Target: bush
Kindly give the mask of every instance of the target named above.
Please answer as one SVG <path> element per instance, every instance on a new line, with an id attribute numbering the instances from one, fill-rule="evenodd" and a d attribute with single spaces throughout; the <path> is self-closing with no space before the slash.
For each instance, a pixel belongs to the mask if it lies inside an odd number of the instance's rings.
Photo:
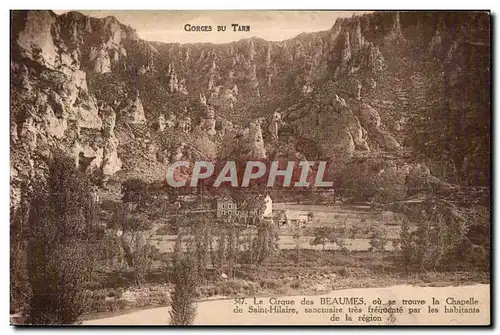
<path id="1" fill-rule="evenodd" d="M 380 203 L 389 203 L 404 198 L 406 193 L 405 182 L 406 175 L 401 172 L 399 168 L 380 158 L 371 158 L 361 161 L 353 160 L 346 165 L 342 174 L 344 178 L 345 187 L 348 189 L 347 194 L 352 198 L 359 201 L 367 201 L 373 199 Z"/>
<path id="2" fill-rule="evenodd" d="M 113 289 L 107 293 L 107 297 L 110 298 L 112 298 L 113 297 L 118 299 L 121 298 L 121 297 L 123 293 L 123 289 L 121 288 L 115 288 L 117 289 Z"/>
<path id="3" fill-rule="evenodd" d="M 387 242 L 387 231 L 383 228 L 382 228 L 377 227 L 372 230 L 369 243 L 370 245 L 369 250 L 372 251 L 385 251 L 385 246 Z"/>
<path id="4" fill-rule="evenodd" d="M 231 295 L 240 293 L 244 291 L 243 286 L 243 284 L 241 280 L 234 279 L 230 279 L 230 280 L 223 281 L 221 285 L 221 293 L 224 294 Z"/>
<path id="5" fill-rule="evenodd" d="M 275 289 L 280 286 L 280 284 L 278 280 L 274 279 L 265 279 L 260 281 L 260 287 L 264 289 Z"/>
<path id="6" fill-rule="evenodd" d="M 348 277 L 349 275 L 348 271 L 347 271 L 346 267 L 342 267 L 338 272 L 339 275 L 343 277 Z"/>
<path id="7" fill-rule="evenodd" d="M 151 245 L 145 240 L 143 236 L 136 236 L 135 243 L 133 255 L 134 277 L 136 283 L 139 287 L 144 283 L 146 275 L 150 270 L 152 266 L 154 255 L 160 251 L 157 248 Z"/>
<path id="8" fill-rule="evenodd" d="M 91 313 L 112 312 L 122 310 L 127 308 L 131 305 L 127 300 L 119 299 L 98 299 L 95 295 L 90 303 L 87 311 Z"/>
<path id="9" fill-rule="evenodd" d="M 332 233 L 332 229 L 328 227 L 318 227 L 313 230 L 314 241 L 313 239 L 310 243 L 312 245 L 322 245 L 323 249 L 325 248 L 326 242 L 327 244 L 330 240 Z"/>
<path id="10" fill-rule="evenodd" d="M 177 234 L 177 230 L 169 225 L 163 225 L 156 230 L 156 235 L 162 236 L 163 235 L 173 235 Z"/>
<path id="11" fill-rule="evenodd" d="M 290 283 L 290 287 L 294 289 L 299 289 L 301 285 L 301 281 L 296 279 L 294 280 Z"/>
<path id="12" fill-rule="evenodd" d="M 408 272 L 416 271 L 423 272 L 428 269 L 455 270 L 459 267 L 473 265 L 477 267 L 486 268 L 489 261 L 488 245 L 475 244 L 470 241 L 468 234 L 470 227 L 467 223 L 465 216 L 455 207 L 446 202 L 436 201 L 431 201 L 427 204 L 430 209 L 427 214 L 422 215 L 416 229 L 412 231 L 407 220 L 403 221 L 400 237 L 400 254 L 403 264 Z"/>

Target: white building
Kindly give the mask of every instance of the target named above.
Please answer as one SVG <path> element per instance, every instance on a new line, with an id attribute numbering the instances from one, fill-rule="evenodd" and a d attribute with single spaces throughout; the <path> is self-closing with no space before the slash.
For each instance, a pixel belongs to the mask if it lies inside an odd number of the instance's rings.
<path id="1" fill-rule="evenodd" d="M 265 202 L 265 208 L 263 213 L 263 217 L 266 218 L 271 218 L 272 216 L 272 211 L 273 203 L 272 198 L 268 195 L 267 194 L 264 200 Z"/>

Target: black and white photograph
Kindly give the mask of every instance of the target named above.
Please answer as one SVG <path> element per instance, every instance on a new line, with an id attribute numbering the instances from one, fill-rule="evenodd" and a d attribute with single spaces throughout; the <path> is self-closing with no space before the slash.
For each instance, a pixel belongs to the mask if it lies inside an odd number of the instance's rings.
<path id="1" fill-rule="evenodd" d="M 15 326 L 140 326 L 258 326 L 312 325 L 335 326 L 491 326 L 491 303 L 492 49 L 492 13 L 487 10 L 355 10 L 10 10 L 10 325 Z"/>

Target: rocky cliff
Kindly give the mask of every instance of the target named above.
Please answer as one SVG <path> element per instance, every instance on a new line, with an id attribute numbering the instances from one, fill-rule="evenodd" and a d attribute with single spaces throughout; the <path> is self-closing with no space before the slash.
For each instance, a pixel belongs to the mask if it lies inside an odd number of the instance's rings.
<path id="1" fill-rule="evenodd" d="M 346 164 L 357 155 L 367 156 L 388 153 L 401 157 L 408 151 L 419 149 L 425 144 L 414 142 L 415 133 L 425 129 L 424 115 L 437 106 L 464 110 L 464 118 L 455 122 L 488 131 L 484 121 L 489 118 L 489 57 L 489 17 L 487 13 L 465 13 L 383 12 L 337 20 L 328 31 L 300 35 L 287 41 L 271 42 L 254 38 L 227 44 L 166 44 L 141 40 L 132 27 L 125 26 L 112 17 L 95 19 L 73 11 L 59 16 L 50 11 L 14 11 L 11 15 L 11 124 L 12 182 L 14 194 L 36 174 L 43 174 L 43 159 L 57 148 L 73 156 L 76 165 L 94 175 L 96 181 L 135 176 L 148 179 L 162 179 L 165 166 L 171 159 L 229 156 L 236 135 L 250 157 L 269 158 L 280 152 L 293 156 L 299 154 L 309 159 L 327 159 Z M 464 175 L 489 154 L 489 143 L 477 133 L 472 133 L 477 151 L 467 156 L 455 157 L 449 152 L 438 155 L 424 154 L 420 159 L 431 165 L 441 157 Z M 458 87 L 476 75 L 482 86 L 481 98 L 468 100 L 457 94 L 455 106 L 443 105 L 452 87 Z M 436 77 L 441 79 L 443 96 L 436 96 Z M 489 179 L 487 172 L 482 171 L 477 184 Z M 440 135 L 435 133 L 427 142 L 437 140 Z M 445 172 L 435 169 L 434 173 L 449 177 Z M 470 49 L 476 53 L 471 64 Z M 470 113 L 480 110 L 480 115 Z"/>

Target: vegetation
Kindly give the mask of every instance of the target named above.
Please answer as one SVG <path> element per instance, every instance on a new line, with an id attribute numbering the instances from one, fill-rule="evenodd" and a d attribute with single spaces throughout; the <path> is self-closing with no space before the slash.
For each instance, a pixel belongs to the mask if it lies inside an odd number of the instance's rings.
<path id="1" fill-rule="evenodd" d="M 279 233 L 274 223 L 256 218 L 251 228 L 241 224 L 240 218 L 234 215 L 220 220 L 209 214 L 202 214 L 170 221 L 179 233 L 171 256 L 165 258 L 152 243 L 152 238 L 164 238 L 152 226 L 152 218 L 142 212 L 147 204 L 142 198 L 140 189 L 126 186 L 127 200 L 108 211 L 107 229 L 104 234 L 97 229 L 74 228 L 82 233 L 76 236 L 69 233 L 68 229 L 78 222 L 97 228 L 95 221 L 103 217 L 103 212 L 89 206 L 84 197 L 78 197 L 81 182 L 81 192 L 86 192 L 88 180 L 72 172 L 67 175 L 78 176 L 78 183 L 67 180 L 65 191 L 69 193 L 64 199 L 73 205 L 67 207 L 81 216 L 69 215 L 62 219 L 60 239 L 71 241 L 66 244 L 48 242 L 44 260 L 33 257 L 25 274 L 31 275 L 29 289 L 16 288 L 12 291 L 35 297 L 29 300 L 30 322 L 47 324 L 76 322 L 81 314 L 87 311 L 113 311 L 134 306 L 161 306 L 171 302 L 177 305 L 172 311 L 172 324 L 191 324 L 196 309 L 193 304 L 198 297 L 220 294 L 252 294 L 265 291 L 282 294 L 287 290 L 302 291 L 307 289 L 302 280 L 287 282 L 277 278 L 276 265 L 291 262 L 295 268 L 310 260 L 310 252 L 299 247 L 304 234 L 313 234 L 312 245 L 322 245 L 321 258 L 334 256 L 334 262 L 326 266 L 340 278 L 352 278 L 358 266 L 370 266 L 370 276 L 385 276 L 389 274 L 416 273 L 423 276 L 438 271 L 463 271 L 465 264 L 471 264 L 480 271 L 486 271 L 488 262 L 487 244 L 489 239 L 483 237 L 486 226 L 467 222 L 487 222 L 487 213 L 479 213 L 470 218 L 446 202 L 428 203 L 425 212 L 416 226 L 404 218 L 401 223 L 402 228 L 399 240 L 393 240 L 397 253 L 384 252 L 388 240 L 387 233 L 380 222 L 375 224 L 362 218 L 359 223 L 316 227 L 297 234 L 297 250 L 286 251 L 289 259 L 283 260 L 284 251 L 278 249 Z M 57 189 L 45 191 L 42 200 L 28 201 L 28 228 L 35 224 L 37 218 L 52 217 L 45 202 L 56 199 L 46 194 L 67 194 Z M 168 300 L 168 292 L 147 295 L 144 300 L 130 301 L 122 299 L 123 292 L 113 293 L 118 289 L 132 292 L 143 289 L 151 290 L 155 283 L 172 283 L 177 286 Z M 370 256 L 351 264 L 347 260 L 358 253 L 350 251 L 345 238 L 370 238 Z M 47 276 L 52 273 L 61 296 L 53 295 L 49 303 L 44 292 L 55 292 L 55 288 L 42 286 L 41 264 L 45 264 Z M 33 235 L 28 241 L 27 255 L 33 255 L 40 240 L 48 238 L 43 230 L 33 230 Z M 110 286 L 112 297 L 104 300 L 96 288 L 114 278 Z M 98 277 L 92 275 L 94 269 L 101 268 L 112 268 L 114 272 Z M 325 250 L 326 243 L 337 244 L 339 251 Z M 89 258 L 85 249 L 91 247 L 98 251 L 94 257 Z M 48 225 L 36 225 L 49 229 L 55 221 L 43 219 Z M 50 311 L 38 312 L 41 306 L 52 306 Z M 282 269 L 279 276 L 294 276 Z M 65 286 L 73 287 L 78 282 L 78 289 L 60 289 Z M 54 169 L 53 173 L 63 180 L 69 177 L 57 174 Z M 314 211 L 309 211 L 308 219 L 316 216 Z M 343 261 L 337 256 L 339 252 L 345 256 Z M 314 261 L 307 266 L 317 267 Z M 57 171 L 71 171 L 68 167 Z M 17 271 L 16 275 L 22 277 L 22 271 Z M 57 249 L 64 253 L 48 251 Z M 74 269 L 76 263 L 83 265 Z M 447 259 L 455 260 L 450 264 Z"/>
<path id="2" fill-rule="evenodd" d="M 324 250 L 326 243 L 328 243 L 330 239 L 331 230 L 327 227 L 319 227 L 314 230 L 313 234 L 315 239 L 311 241 L 311 245 L 322 245 Z"/>
<path id="3" fill-rule="evenodd" d="M 312 245 L 322 245 L 324 250 L 326 243 L 336 244 L 339 250 L 346 252 L 349 250 L 344 239 L 347 237 L 347 231 L 346 227 L 324 226 L 313 229 L 313 233 L 314 239 L 309 243 Z"/>
<path id="4" fill-rule="evenodd" d="M 431 201 L 426 204 L 430 210 L 425 211 L 415 229 L 411 229 L 407 221 L 402 223 L 400 238 L 400 255 L 403 263 L 408 272 L 425 272 L 430 270 L 453 271 L 464 265 L 474 265 L 476 269 L 489 269 L 489 248 L 486 235 L 481 242 L 472 238 L 471 230 L 472 226 L 465 215 L 453 205 L 442 201 Z M 489 218 L 483 216 L 478 223 L 483 226 L 483 230 L 489 230 Z M 477 222 L 474 226 L 478 226 Z"/>
<path id="5" fill-rule="evenodd" d="M 190 325 L 193 323 L 196 316 L 196 308 L 195 304 L 196 298 L 197 276 L 195 265 L 192 252 L 189 250 L 174 263 L 175 283 L 175 288 L 172 294 L 172 299 L 170 315 L 170 325 Z"/>
<path id="6" fill-rule="evenodd" d="M 152 264 L 154 252 L 155 250 L 153 246 L 148 243 L 144 236 L 139 235 L 135 238 L 134 245 L 133 260 L 134 272 L 134 276 L 136 284 L 140 286 L 144 284 L 146 275 L 150 272 Z"/>
<path id="7" fill-rule="evenodd" d="M 252 263 L 262 264 L 262 263 L 270 258 L 278 249 L 277 243 L 279 238 L 278 233 L 275 229 L 275 225 L 271 222 L 262 219 L 257 227 L 257 236 L 254 240 L 252 246 L 252 253 L 253 257 L 251 260 Z"/>
<path id="8" fill-rule="evenodd" d="M 432 57 L 441 57 L 446 59 L 433 67 L 429 65 L 425 66 L 428 89 L 423 93 L 430 102 L 429 108 L 425 109 L 413 118 L 414 131 L 412 139 L 417 153 L 423 157 L 433 160 L 447 169 L 441 169 L 440 177 L 457 184 L 472 186 L 487 186 L 490 181 L 490 141 L 491 91 L 485 88 L 490 87 L 490 46 L 487 17 L 478 17 L 478 26 L 467 34 L 476 33 L 475 39 L 478 43 L 467 42 L 456 46 L 456 52 L 449 55 L 432 55 Z M 452 44 L 456 36 L 444 35 L 445 43 Z M 480 84 L 476 85 L 470 85 L 471 81 Z M 448 99 L 440 99 L 444 95 Z M 476 28 L 482 33 L 477 34 Z"/>
<path id="9" fill-rule="evenodd" d="M 490 16 L 486 13 L 399 13 L 405 42 L 386 42 L 394 23 L 394 13 L 375 13 L 340 22 L 339 44 L 326 32 L 302 35 L 278 48 L 258 38 L 221 48 L 202 44 L 179 46 L 121 38 L 110 73 L 92 73 L 84 60 L 90 50 L 100 53 L 99 41 L 112 25 L 92 20 L 93 34 L 80 33 L 81 24 L 73 25 L 73 15 L 57 17 L 52 34 L 62 28 L 60 36 L 53 39 L 57 50 L 74 50 L 74 63 L 88 74 L 72 78 L 42 66 L 44 55 L 37 52 L 34 61 L 18 41 L 27 13 L 13 13 L 11 109 L 12 184 L 20 193 L 21 202 L 11 214 L 11 312 L 20 311 L 31 324 L 73 324 L 85 313 L 168 304 L 173 284 L 171 324 L 192 325 L 196 314 L 195 300 L 201 296 L 303 293 L 357 286 L 362 287 L 407 283 L 416 273 L 419 284 L 461 283 L 467 280 L 489 282 L 490 222 L 488 186 L 490 182 Z M 361 202 L 374 208 L 405 213 L 398 239 L 387 224 L 364 218 L 353 224 L 332 213 L 335 223 L 317 225 L 322 215 L 308 210 L 306 228 L 275 224 L 287 222 L 286 212 L 276 213 L 274 222 L 262 219 L 268 189 L 256 181 L 248 187 L 208 192 L 209 180 L 201 181 L 195 193 L 192 188 L 168 188 L 158 179 L 172 155 L 191 161 L 217 157 L 236 161 L 240 185 L 245 163 L 254 156 L 288 160 L 328 160 L 326 180 L 334 180 L 335 194 L 310 187 L 298 189 L 275 186 L 270 194 L 275 202 Z M 90 196 L 92 179 L 75 169 L 75 161 L 58 154 L 52 156 L 53 144 L 72 151 L 79 145 L 99 156 L 113 146 L 125 169 L 106 181 L 106 203 L 95 204 Z M 67 103 L 80 86 L 77 102 L 97 106 L 99 111 L 116 110 L 115 138 L 107 143 L 98 129 L 80 129 L 71 121 L 61 140 L 42 125 L 61 128 L 37 110 L 53 112 L 58 120 L 67 119 L 74 109 Z M 214 101 L 233 85 L 239 90 L 232 111 L 215 105 L 216 136 L 198 127 L 208 114 L 203 100 Z M 220 219 L 205 209 L 210 200 L 220 196 L 231 196 L 241 213 Z M 127 124 L 123 117 L 124 109 L 139 92 L 147 124 Z M 283 119 L 276 138 L 267 129 L 269 118 L 277 109 Z M 292 250 L 279 250 L 280 228 L 293 235 Z M 353 252 L 348 239 L 369 240 L 369 251 Z M 249 140 L 244 130 L 248 123 L 261 124 L 262 133 Z M 68 49 L 65 27 L 72 26 L 80 41 Z M 362 118 L 361 102 L 375 107 L 370 123 Z M 348 29 L 351 43 L 370 40 L 362 46 L 346 49 L 343 37 Z M 161 132 L 156 124 L 160 115 L 169 118 L 169 126 Z M 181 130 L 180 121 L 189 116 L 193 123 L 190 131 Z M 312 233 L 312 245 L 323 246 L 320 251 L 302 247 Z M 350 86 L 362 81 L 361 97 L 356 97 Z M 178 85 L 186 87 L 187 95 L 173 90 L 174 75 Z M 390 137 L 402 145 L 392 148 L 382 142 Z M 315 89 L 305 95 L 298 92 L 307 86 Z M 380 123 L 379 133 L 366 124 Z M 225 147 L 226 137 L 234 137 L 231 146 Z M 392 239 L 395 252 L 385 251 Z M 173 249 L 170 235 L 178 235 Z M 180 195 L 194 196 L 192 203 Z M 315 170 L 307 177 L 314 180 Z"/>
<path id="10" fill-rule="evenodd" d="M 33 324 L 71 324 L 77 321 L 78 317 L 85 311 L 88 303 L 88 293 L 85 285 L 91 280 L 95 256 L 90 252 L 98 237 L 96 227 L 91 215 L 93 204 L 90 195 L 91 188 L 88 178 L 75 169 L 72 161 L 62 156 L 56 156 L 49 164 L 48 177 L 44 185 L 40 185 L 30 202 L 30 206 L 28 214 L 27 259 L 27 279 L 31 292 L 28 304 L 28 317 L 27 322 Z"/>

